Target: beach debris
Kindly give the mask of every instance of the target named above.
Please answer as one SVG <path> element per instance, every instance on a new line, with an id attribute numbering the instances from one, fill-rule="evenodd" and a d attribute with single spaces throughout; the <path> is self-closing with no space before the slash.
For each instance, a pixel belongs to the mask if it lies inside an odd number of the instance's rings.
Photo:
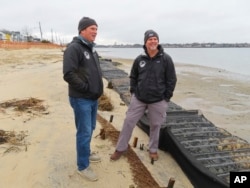
<path id="1" fill-rule="evenodd" d="M 105 140 L 106 136 L 106 132 L 104 128 L 102 128 L 101 130 L 100 128 L 100 133 L 94 137 L 97 138 L 99 135 L 101 139 Z"/>
<path id="2" fill-rule="evenodd" d="M 19 99 L 14 99 L 3 102 L 0 103 L 0 107 L 6 110 L 2 111 L 2 109 L 0 112 L 4 112 L 6 114 L 7 109 L 11 111 L 15 111 L 17 116 L 18 116 L 22 115 L 23 120 L 24 124 L 26 122 L 37 115 L 42 114 L 48 114 L 47 109 L 47 107 L 42 104 L 44 100 L 30 97 L 32 98 L 17 100 Z M 0 130 L 0 144 L 7 144 L 8 148 L 3 152 L 5 153 L 14 152 L 18 152 L 22 150 L 20 147 L 24 147 L 24 150 L 27 151 L 27 144 L 24 139 L 27 135 L 28 137 L 27 131 L 19 131 L 21 132 L 17 133 L 14 131 L 10 131 Z M 11 117 L 14 121 L 16 119 L 12 117 Z M 28 116 L 23 116 L 24 113 Z"/>
<path id="3" fill-rule="evenodd" d="M 135 148 L 136 148 L 138 139 L 138 137 L 134 137 L 133 146 Z"/>
<path id="4" fill-rule="evenodd" d="M 112 89 L 113 89 L 113 86 L 112 81 L 109 81 L 107 87 L 107 88 Z"/>
<path id="5" fill-rule="evenodd" d="M 44 112 L 48 108 L 43 105 L 42 104 L 43 100 L 31 97 L 32 98 L 24 99 L 19 99 L 21 100 L 15 99 L 10 100 L 0 103 L 0 107 L 3 108 L 7 109 L 8 108 L 13 108 L 13 110 L 20 112 L 32 113 L 30 112 L 34 111 L 39 112 Z"/>
<path id="6" fill-rule="evenodd" d="M 18 152 L 22 151 L 21 147 L 23 147 L 26 152 L 27 150 L 27 144 L 24 138 L 28 136 L 28 132 L 26 131 L 21 131 L 18 133 L 14 131 L 10 131 L 0 130 L 0 145 L 7 144 L 7 148 L 4 152 L 4 154 L 7 153 L 14 152 Z"/>
<path id="7" fill-rule="evenodd" d="M 120 170 L 116 173 L 121 175 L 125 178 L 126 177 L 122 170 Z"/>
<path id="8" fill-rule="evenodd" d="M 140 150 L 144 150 L 144 144 L 140 144 L 140 148 L 139 146 Z"/>
<path id="9" fill-rule="evenodd" d="M 0 130 L 0 144 L 7 142 L 7 139 L 5 137 L 5 131 L 4 130 Z"/>
<path id="10" fill-rule="evenodd" d="M 111 115 L 110 118 L 109 122 L 112 122 L 113 120 L 113 115 Z"/>
<path id="11" fill-rule="evenodd" d="M 104 94 L 98 99 L 98 109 L 102 111 L 112 111 L 114 107 L 111 102 L 109 98 Z"/>
<path id="12" fill-rule="evenodd" d="M 153 159 L 155 158 L 151 158 L 151 164 L 153 165 L 155 160 Z"/>
<path id="13" fill-rule="evenodd" d="M 13 145 L 22 145 L 22 143 L 25 137 L 28 136 L 27 131 L 21 131 L 18 133 L 17 133 L 14 131 L 8 131 L 0 130 L 0 144 L 9 143 Z"/>
<path id="14" fill-rule="evenodd" d="M 103 61 L 107 61 L 112 62 L 112 59 L 103 58 L 100 56 L 99 55 L 99 60 Z"/>
<path id="15" fill-rule="evenodd" d="M 30 98 L 24 99 L 13 99 L 5 101 L 0 103 L 0 107 L 6 110 L 3 111 L 2 109 L 0 112 L 4 112 L 3 113 L 8 115 L 7 110 L 9 110 L 9 112 L 13 111 L 15 112 L 15 116 L 22 116 L 23 120 L 24 124 L 25 123 L 30 120 L 36 116 L 49 114 L 49 112 L 47 110 L 48 107 L 42 104 L 44 102 L 43 100 L 31 97 Z M 14 120 L 16 118 L 10 117 Z M 27 116 L 24 116 L 25 115 Z"/>
<path id="16" fill-rule="evenodd" d="M 130 145 L 129 145 L 128 149 L 126 153 L 127 159 L 130 165 L 130 167 L 132 171 L 134 181 L 136 185 L 135 187 L 147 187 L 160 188 L 160 187 L 151 174 L 142 162 L 137 155 L 133 150 Z M 113 125 L 101 116 L 98 113 L 97 118 L 98 122 L 99 121 L 101 125 L 105 130 L 108 135 L 108 139 L 115 145 L 116 145 L 119 135 L 119 131 L 116 130 Z"/>
<path id="17" fill-rule="evenodd" d="M 169 180 L 167 188 L 173 188 L 174 186 L 175 180 L 172 176 Z"/>

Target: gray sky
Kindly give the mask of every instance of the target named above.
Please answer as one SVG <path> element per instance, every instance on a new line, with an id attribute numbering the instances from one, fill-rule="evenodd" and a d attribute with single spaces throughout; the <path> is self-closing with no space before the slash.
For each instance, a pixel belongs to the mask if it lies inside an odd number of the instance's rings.
<path id="1" fill-rule="evenodd" d="M 73 36 L 79 35 L 77 29 L 79 20 L 84 16 L 94 18 L 98 24 L 98 35 L 95 42 L 98 44 L 128 44 L 135 43 L 142 44 L 144 32 L 148 29 L 154 29 L 159 35 L 160 39 L 160 43 L 180 43 L 203 42 L 229 43 L 244 42 L 250 43 L 250 0 L 149 0 L 125 0 L 123 1 L 113 0 L 21 0 L 9 0 L 1 3 L 0 12 L 0 29 L 6 29 L 12 31 L 22 31 L 26 28 L 34 35 L 40 37 L 39 22 L 41 23 L 44 38 L 51 40 L 52 32 L 55 39 L 59 39 L 64 42 L 69 42 Z"/>

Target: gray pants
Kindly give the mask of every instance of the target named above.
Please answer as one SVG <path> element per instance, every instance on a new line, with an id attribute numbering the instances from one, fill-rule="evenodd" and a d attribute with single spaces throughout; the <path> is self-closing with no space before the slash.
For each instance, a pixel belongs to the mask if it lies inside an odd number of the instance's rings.
<path id="1" fill-rule="evenodd" d="M 136 124 L 143 115 L 146 109 L 148 110 L 148 116 L 150 124 L 149 145 L 149 150 L 152 154 L 153 153 L 157 152 L 158 148 L 159 140 L 159 135 L 162 123 L 163 123 L 166 117 L 166 113 L 168 105 L 168 103 L 164 100 L 154 103 L 150 104 L 146 104 L 140 101 L 133 95 L 132 95 L 130 104 L 126 113 L 126 115 L 122 129 L 119 136 L 118 142 L 116 148 L 117 151 L 123 151 L 127 150 L 128 146 L 128 143 L 131 137 L 133 129 L 135 128 Z"/>

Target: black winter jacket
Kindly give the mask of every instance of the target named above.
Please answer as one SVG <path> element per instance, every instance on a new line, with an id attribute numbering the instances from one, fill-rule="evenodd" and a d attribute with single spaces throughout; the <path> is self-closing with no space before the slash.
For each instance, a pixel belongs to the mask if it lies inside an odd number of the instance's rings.
<path id="1" fill-rule="evenodd" d="M 102 75 L 100 67 L 100 63 L 99 61 L 97 52 L 92 49 L 91 47 L 86 44 L 78 37 L 74 37 L 71 43 L 67 47 L 64 53 L 63 64 L 63 75 L 64 80 L 68 83 L 68 87 L 69 97 L 84 98 L 95 100 L 101 96 L 103 92 L 103 86 Z"/>
<path id="2" fill-rule="evenodd" d="M 130 75 L 130 92 L 135 94 L 136 98 L 141 101 L 148 104 L 160 101 L 164 99 L 168 102 L 173 95 L 173 92 L 175 88 L 177 80 L 176 75 L 174 64 L 170 56 L 165 53 L 161 45 L 158 45 L 159 52 L 155 57 L 151 58 L 146 54 L 139 55 L 135 60 L 132 67 Z M 146 48 L 144 45 L 144 47 L 146 53 Z"/>

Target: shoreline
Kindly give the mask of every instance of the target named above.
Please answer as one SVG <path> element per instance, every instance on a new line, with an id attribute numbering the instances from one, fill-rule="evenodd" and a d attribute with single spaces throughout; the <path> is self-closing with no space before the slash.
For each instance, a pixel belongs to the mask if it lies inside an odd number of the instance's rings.
<path id="1" fill-rule="evenodd" d="M 230 132 L 230 133 L 250 142 L 250 129 L 249 125 L 250 119 L 250 89 L 247 85 L 250 80 L 250 76 L 245 76 L 237 73 L 233 73 L 216 68 L 209 68 L 204 66 L 179 63 L 175 63 L 177 78 L 177 85 L 171 100 L 178 105 L 179 105 L 188 110 L 199 110 L 213 123 L 218 127 L 223 128 Z M 119 66 L 129 74 L 130 69 L 133 60 L 119 58 L 115 58 L 111 61 L 117 62 L 122 61 L 123 63 Z"/>
<path id="2" fill-rule="evenodd" d="M 180 63 L 194 65 L 199 65 L 206 66 L 211 68 L 214 67 L 219 69 L 222 71 L 229 71 L 233 73 L 236 73 L 248 76 L 250 76 L 249 69 L 250 69 L 248 61 L 247 61 L 250 57 L 247 49 L 231 48 L 177 48 L 179 49 L 173 48 L 164 48 L 164 51 L 172 57 L 175 63 Z M 104 56 L 102 57 L 118 58 L 118 57 L 131 59 L 135 59 L 139 54 L 143 53 L 143 49 L 137 48 L 128 48 L 124 49 L 114 48 L 99 48 L 98 51 L 99 55 Z"/>
<path id="3" fill-rule="evenodd" d="M 1 109 L 0 113 L 1 129 L 20 131 L 28 131 L 28 136 L 26 137 L 27 151 L 3 153 L 9 145 L 0 145 L 1 161 L 0 167 L 4 173 L 1 173 L 0 178 L 4 181 L 0 182 L 0 187 L 83 187 L 103 186 L 114 187 L 135 185 L 128 162 L 125 156 L 116 162 L 110 162 L 109 157 L 115 148 L 109 141 L 94 137 L 99 134 L 101 126 L 98 122 L 93 137 L 92 146 L 94 151 L 98 151 L 102 158 L 102 162 L 97 164 L 90 164 L 99 176 L 99 180 L 93 183 L 80 178 L 75 172 L 76 168 L 75 159 L 75 130 L 72 110 L 68 104 L 67 86 L 62 77 L 62 51 L 58 49 L 30 49 L 28 50 L 8 50 L 0 50 L 0 70 L 1 78 L 0 83 L 1 91 L 0 96 L 1 102 L 15 98 L 20 99 L 32 97 L 43 99 L 45 104 L 48 108 L 49 114 L 37 116 L 33 114 L 18 114 L 14 111 Z M 217 74 L 221 75 L 217 70 L 212 74 L 202 74 L 210 71 L 201 67 L 193 67 L 176 64 L 177 78 L 177 84 L 172 101 L 186 109 L 200 109 L 205 116 L 218 127 L 224 128 L 233 134 L 249 141 L 250 130 L 249 126 L 250 118 L 250 91 L 248 81 L 230 79 L 230 77 L 218 76 Z M 159 151 L 160 159 L 153 166 L 148 159 L 148 155 L 137 148 L 132 148 L 161 187 L 166 187 L 170 176 L 175 178 L 175 188 L 192 188 L 192 185 L 172 156 L 168 152 Z M 120 130 L 124 119 L 127 107 L 123 105 L 119 95 L 113 90 L 107 88 L 107 82 L 104 78 L 104 91 L 115 107 L 112 112 L 102 111 L 97 112 L 107 120 L 114 114 L 113 124 L 116 129 Z M 131 146 L 135 135 L 139 138 L 139 143 L 147 144 L 148 137 L 141 129 L 136 126 L 130 141 Z M 129 72 L 133 61 L 113 58 L 113 62 L 120 62 L 117 67 Z M 214 69 L 209 70 L 213 73 Z"/>
<path id="4" fill-rule="evenodd" d="M 175 66 L 180 69 L 179 71 L 185 70 L 183 71 L 185 71 L 198 73 L 203 75 L 214 76 L 222 77 L 234 80 L 245 81 L 250 81 L 250 75 L 242 74 L 243 73 L 232 72 L 225 69 L 220 68 L 194 64 L 179 62 L 174 62 Z M 118 62 L 118 64 L 120 60 L 122 63 L 129 64 L 131 64 L 132 67 L 133 59 L 126 58 L 122 58 L 116 57 L 107 56 L 101 58 L 105 60 L 110 60 L 114 62 Z M 130 70 L 126 70 L 127 72 L 128 74 Z M 177 69 L 176 72 L 178 71 Z"/>

